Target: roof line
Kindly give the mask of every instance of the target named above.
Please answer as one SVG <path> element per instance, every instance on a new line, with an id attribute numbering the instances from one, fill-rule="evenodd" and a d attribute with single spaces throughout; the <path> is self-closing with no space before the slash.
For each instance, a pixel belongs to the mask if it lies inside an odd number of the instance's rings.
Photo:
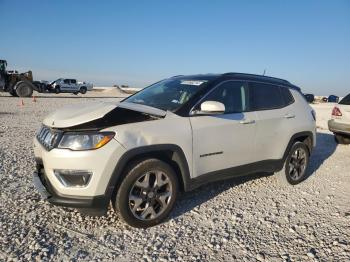
<path id="1" fill-rule="evenodd" d="M 224 73 L 223 76 L 225 75 L 242 76 L 247 76 L 263 78 L 274 80 L 276 80 L 286 83 L 291 84 L 290 82 L 284 79 L 283 79 L 269 76 L 253 74 L 245 73 L 240 73 L 230 72 L 226 72 L 228 73 Z"/>

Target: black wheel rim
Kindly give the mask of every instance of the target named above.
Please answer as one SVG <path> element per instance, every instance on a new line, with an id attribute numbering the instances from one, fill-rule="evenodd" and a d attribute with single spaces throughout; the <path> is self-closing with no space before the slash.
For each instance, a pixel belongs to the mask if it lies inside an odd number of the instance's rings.
<path id="1" fill-rule="evenodd" d="M 307 152 L 302 148 L 299 148 L 295 149 L 291 156 L 289 160 L 288 167 L 288 174 L 291 179 L 295 181 L 298 180 L 303 177 L 306 169 L 307 163 Z"/>
<path id="2" fill-rule="evenodd" d="M 151 220 L 156 218 L 160 216 L 166 210 L 169 205 L 172 198 L 173 192 L 173 186 L 170 179 L 167 174 L 159 170 L 154 170 L 156 171 L 151 171 L 144 174 L 134 182 L 134 183 L 129 194 L 129 207 L 132 213 L 137 219 L 144 220 Z"/>

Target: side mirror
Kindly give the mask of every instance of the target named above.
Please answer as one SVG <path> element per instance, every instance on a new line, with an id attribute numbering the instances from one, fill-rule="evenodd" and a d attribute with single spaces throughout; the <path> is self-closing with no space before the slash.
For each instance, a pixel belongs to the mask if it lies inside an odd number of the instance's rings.
<path id="1" fill-rule="evenodd" d="M 200 106 L 200 111 L 196 114 L 223 114 L 225 111 L 225 106 L 223 103 L 215 101 L 204 101 Z"/>

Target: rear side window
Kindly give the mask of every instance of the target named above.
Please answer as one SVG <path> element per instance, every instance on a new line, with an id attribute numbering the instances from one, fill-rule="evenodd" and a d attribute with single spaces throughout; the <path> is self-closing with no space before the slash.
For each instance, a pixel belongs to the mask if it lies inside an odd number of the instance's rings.
<path id="1" fill-rule="evenodd" d="M 338 103 L 341 104 L 346 105 L 350 105 L 350 94 L 346 96 Z"/>
<path id="2" fill-rule="evenodd" d="M 211 92 L 208 95 L 202 102 L 207 101 L 215 101 L 223 103 L 225 106 L 225 114 L 245 112 L 248 108 L 248 99 L 246 83 L 241 81 L 226 81 L 219 85 Z"/>
<path id="3" fill-rule="evenodd" d="M 254 111 L 263 110 L 276 109 L 281 108 L 285 106 L 284 96 L 282 94 L 281 89 L 279 86 L 263 83 L 249 82 L 251 97 L 251 109 Z"/>

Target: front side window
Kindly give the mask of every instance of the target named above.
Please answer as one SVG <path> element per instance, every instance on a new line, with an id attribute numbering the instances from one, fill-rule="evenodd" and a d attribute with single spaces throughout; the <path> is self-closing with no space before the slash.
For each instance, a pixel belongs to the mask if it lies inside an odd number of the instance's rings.
<path id="1" fill-rule="evenodd" d="M 253 111 L 266 110 L 276 109 L 281 108 L 285 106 L 284 98 L 283 97 L 279 86 L 263 83 L 251 82 L 249 83 L 251 94 L 251 103 L 252 109 Z"/>
<path id="2" fill-rule="evenodd" d="M 140 104 L 149 106 L 164 110 L 175 111 L 183 105 L 191 98 L 201 90 L 208 84 L 209 80 L 204 78 L 202 79 L 191 79 L 179 78 L 167 79 L 154 84 L 146 88 L 132 96 L 124 100 L 126 102 Z"/>
<path id="3" fill-rule="evenodd" d="M 64 79 L 64 81 L 62 81 L 66 84 L 69 84 L 69 80 L 68 79 Z"/>
<path id="4" fill-rule="evenodd" d="M 225 114 L 245 112 L 248 108 L 248 101 L 247 90 L 245 82 L 239 81 L 228 81 L 222 83 L 209 93 L 201 103 L 207 101 L 214 101 L 223 103 L 225 106 Z"/>

